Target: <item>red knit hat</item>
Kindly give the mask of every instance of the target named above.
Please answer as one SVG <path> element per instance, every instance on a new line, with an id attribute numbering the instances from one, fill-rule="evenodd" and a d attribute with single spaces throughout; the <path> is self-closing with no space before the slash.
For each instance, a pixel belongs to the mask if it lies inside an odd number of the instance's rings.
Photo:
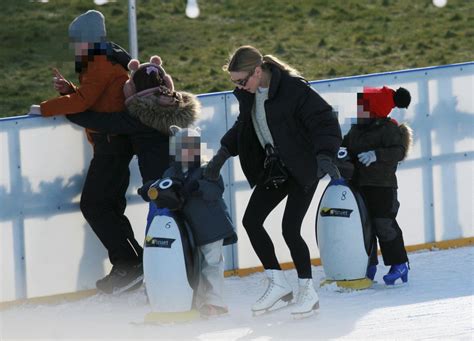
<path id="1" fill-rule="evenodd" d="M 368 112 L 371 118 L 383 118 L 387 117 L 395 106 L 394 100 L 393 96 L 394 96 L 395 91 L 385 86 L 381 88 L 374 88 L 364 87 L 362 96 L 358 96 L 358 106 L 362 105 L 364 112 Z"/>

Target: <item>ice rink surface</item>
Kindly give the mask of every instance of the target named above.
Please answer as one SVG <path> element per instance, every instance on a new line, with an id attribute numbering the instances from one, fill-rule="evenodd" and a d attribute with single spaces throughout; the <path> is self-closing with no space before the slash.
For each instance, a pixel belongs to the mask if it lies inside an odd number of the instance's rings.
<path id="1" fill-rule="evenodd" d="M 228 315 L 213 319 L 162 325 L 143 325 L 144 316 L 151 310 L 143 287 L 138 291 L 113 297 L 99 294 L 74 302 L 67 302 L 51 305 L 39 305 L 25 304 L 0 312 L 0 340 L 21 339 L 39 339 L 52 340 L 56 339 L 131 340 L 151 339 L 178 340 L 297 340 L 342 339 L 377 340 L 381 339 L 418 340 L 474 340 L 473 296 L 474 266 L 474 247 L 464 247 L 459 249 L 424 251 L 409 254 L 411 268 L 408 285 L 389 289 L 382 284 L 382 277 L 389 269 L 380 264 L 373 288 L 361 291 L 340 291 L 334 284 L 317 289 L 320 296 L 320 310 L 316 315 L 300 320 L 294 320 L 290 315 L 290 307 L 263 316 L 253 317 L 249 307 L 264 291 L 264 274 L 260 273 L 245 277 L 230 277 L 225 280 L 225 295 L 230 311 Z M 313 276 L 317 284 L 325 277 L 322 267 L 313 267 Z M 297 285 L 295 270 L 290 270 L 285 273 L 295 290 Z"/>

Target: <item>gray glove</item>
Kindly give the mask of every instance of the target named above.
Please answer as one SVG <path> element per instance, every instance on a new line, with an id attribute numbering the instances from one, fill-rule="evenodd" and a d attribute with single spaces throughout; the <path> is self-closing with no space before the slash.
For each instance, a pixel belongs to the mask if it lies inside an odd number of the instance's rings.
<path id="1" fill-rule="evenodd" d="M 358 154 L 358 157 L 359 161 L 367 167 L 372 163 L 376 161 L 377 160 L 375 151 L 373 150 L 372 150 Z"/>
<path id="2" fill-rule="evenodd" d="M 215 155 L 207 165 L 203 173 L 203 177 L 208 180 L 212 181 L 216 181 L 219 179 L 220 171 L 222 167 L 225 162 L 231 155 L 227 149 L 226 147 L 222 146 L 221 147 Z"/>
<path id="3" fill-rule="evenodd" d="M 316 158 L 317 158 L 317 165 L 318 167 L 317 176 L 319 180 L 327 174 L 332 178 L 330 179 L 337 179 L 341 178 L 340 172 L 339 171 L 337 167 L 334 163 L 331 157 L 325 154 L 318 154 Z"/>

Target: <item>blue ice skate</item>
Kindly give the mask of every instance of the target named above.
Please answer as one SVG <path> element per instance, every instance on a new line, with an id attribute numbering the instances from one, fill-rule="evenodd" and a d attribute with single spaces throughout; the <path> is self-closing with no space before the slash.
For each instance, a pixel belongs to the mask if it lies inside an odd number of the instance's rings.
<path id="1" fill-rule="evenodd" d="M 377 271 L 377 265 L 369 265 L 367 268 L 366 277 L 371 280 L 374 281 L 374 278 Z"/>
<path id="2" fill-rule="evenodd" d="M 386 285 L 394 285 L 396 280 L 400 278 L 404 284 L 408 281 L 408 272 L 409 268 L 406 263 L 401 263 L 403 264 L 392 265 L 387 275 L 383 276 L 383 279 Z"/>

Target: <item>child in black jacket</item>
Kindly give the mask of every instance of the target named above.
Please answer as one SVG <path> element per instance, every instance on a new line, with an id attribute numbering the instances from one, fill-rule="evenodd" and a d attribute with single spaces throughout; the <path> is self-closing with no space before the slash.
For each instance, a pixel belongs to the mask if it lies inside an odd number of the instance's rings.
<path id="1" fill-rule="evenodd" d="M 394 120 L 387 117 L 393 107 L 407 108 L 411 99 L 409 92 L 401 87 L 397 91 L 384 87 L 380 89 L 372 88 L 365 88 L 363 93 L 358 95 L 358 111 L 357 122 L 343 138 L 342 146 L 346 147 L 354 163 L 355 168 L 352 183 L 362 194 L 366 203 L 376 236 L 378 240 L 385 265 L 391 265 L 389 273 L 383 277 L 386 285 L 393 285 L 398 278 L 407 283 L 408 277 L 408 259 L 404 244 L 402 232 L 396 220 L 399 207 L 399 203 L 397 199 L 397 179 L 395 175 L 398 163 L 406 157 L 411 140 L 411 129 L 405 124 L 400 125 Z M 370 258 L 366 276 L 373 281 L 376 271 L 377 259 L 376 246 Z"/>

